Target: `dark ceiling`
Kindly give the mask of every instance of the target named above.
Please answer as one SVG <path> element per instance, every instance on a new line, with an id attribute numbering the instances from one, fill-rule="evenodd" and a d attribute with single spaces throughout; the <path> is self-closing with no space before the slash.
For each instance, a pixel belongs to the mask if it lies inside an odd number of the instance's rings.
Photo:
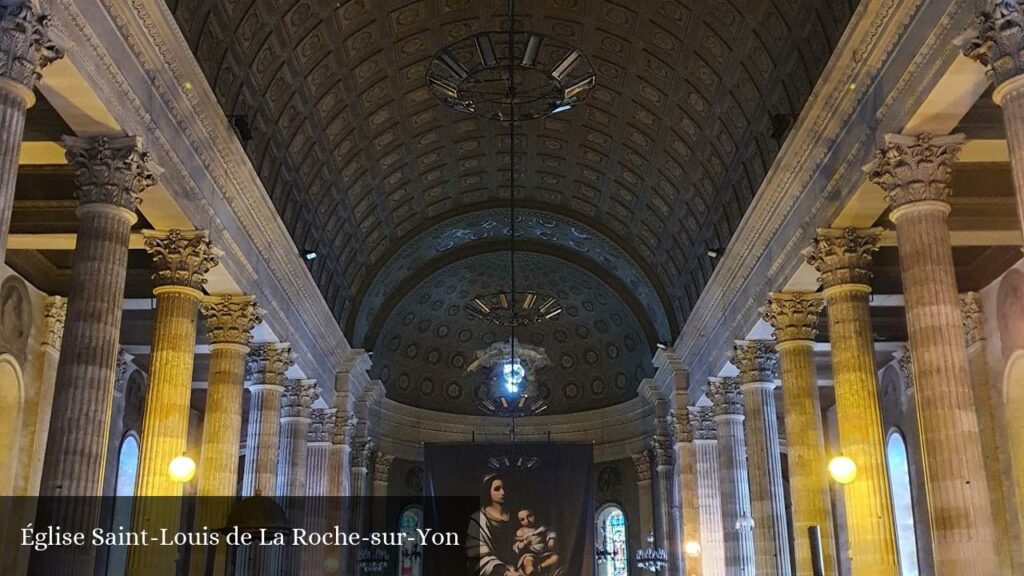
<path id="1" fill-rule="evenodd" d="M 245 115 L 253 130 L 248 153 L 299 249 L 315 249 L 322 257 L 313 262 L 312 273 L 344 329 L 357 346 L 368 346 L 369 326 L 383 322 L 371 293 L 379 278 L 427 276 L 445 262 L 425 261 L 420 269 L 395 269 L 395 255 L 444 223 L 460 226 L 456 217 L 503 205 L 508 195 L 509 141 L 504 126 L 462 115 L 438 104 L 423 82 L 427 64 L 441 46 L 479 31 L 504 28 L 506 3 L 498 0 L 347 0 L 167 0 L 172 11 L 227 115 Z M 517 143 L 517 197 L 540 213 L 568 218 L 598 233 L 617 247 L 618 269 L 642 269 L 650 292 L 657 295 L 655 326 L 668 326 L 674 337 L 713 270 L 706 251 L 725 247 L 776 154 L 788 120 L 799 113 L 845 27 L 858 0 L 522 0 L 516 3 L 517 27 L 551 35 L 581 47 L 597 70 L 597 86 L 583 108 L 522 126 Z M 598 268 L 606 265 L 579 252 Z"/>

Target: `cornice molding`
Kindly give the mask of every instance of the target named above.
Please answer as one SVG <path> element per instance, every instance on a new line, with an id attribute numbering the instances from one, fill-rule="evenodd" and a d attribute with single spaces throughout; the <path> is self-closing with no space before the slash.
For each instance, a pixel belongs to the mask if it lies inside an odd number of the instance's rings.
<path id="1" fill-rule="evenodd" d="M 755 322 L 759 305 L 770 291 L 779 288 L 801 264 L 800 252 L 814 234 L 814 224 L 829 222 L 863 181 L 862 166 L 867 163 L 884 133 L 901 131 L 958 53 L 952 39 L 967 26 L 973 14 L 966 0 L 887 0 L 862 3 L 795 125 L 675 343 L 675 349 L 689 370 L 694 390 L 725 363 L 733 335 L 748 332 Z"/>

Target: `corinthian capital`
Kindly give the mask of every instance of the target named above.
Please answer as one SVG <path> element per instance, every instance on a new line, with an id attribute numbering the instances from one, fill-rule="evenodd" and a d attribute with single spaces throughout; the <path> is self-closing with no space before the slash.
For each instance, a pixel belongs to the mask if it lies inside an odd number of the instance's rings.
<path id="1" fill-rule="evenodd" d="M 281 418 L 309 418 L 313 402 L 321 391 L 316 385 L 316 380 L 308 379 L 289 379 L 285 385 L 281 405 Z"/>
<path id="2" fill-rule="evenodd" d="M 893 352 L 893 357 L 896 361 L 897 368 L 901 374 L 904 385 L 908 390 L 913 388 L 914 382 L 913 360 L 911 351 L 909 347 L 905 345 Z"/>
<path id="3" fill-rule="evenodd" d="M 693 441 L 694 437 L 694 430 L 690 415 L 691 408 L 685 407 L 681 410 L 678 410 L 674 415 L 674 420 L 676 424 L 676 442 L 689 443 Z"/>
<path id="4" fill-rule="evenodd" d="M 870 285 L 872 274 L 870 270 L 874 253 L 878 250 L 881 234 L 881 228 L 860 229 L 849 227 L 844 229 L 819 228 L 811 249 L 805 253 L 806 261 L 820 273 L 819 282 L 826 288 L 847 284 Z"/>
<path id="5" fill-rule="evenodd" d="M 247 363 L 253 386 L 275 386 L 283 388 L 285 383 L 285 373 L 294 363 L 290 345 L 286 343 L 266 343 L 253 346 L 247 358 Z"/>
<path id="6" fill-rule="evenodd" d="M 952 192 L 951 186 L 952 164 L 957 160 L 965 139 L 963 134 L 936 136 L 929 134 L 910 136 L 898 134 L 886 134 L 884 147 L 876 152 L 874 159 L 865 169 L 870 180 L 884 190 L 890 206 L 896 208 L 918 201 L 945 201 Z"/>
<path id="7" fill-rule="evenodd" d="M 344 445 L 349 443 L 353 440 L 356 426 L 358 419 L 352 415 L 341 415 L 336 413 L 335 420 L 335 424 L 331 434 L 331 442 L 335 445 Z"/>
<path id="8" fill-rule="evenodd" d="M 743 400 L 739 379 L 735 378 L 710 378 L 705 388 L 705 392 L 712 402 L 712 412 L 715 417 L 730 416 L 740 416 L 744 415 Z"/>
<path id="9" fill-rule="evenodd" d="M 377 451 L 374 458 L 374 480 L 383 483 L 387 483 L 389 478 L 390 469 L 394 459 L 394 456 L 383 452 Z"/>
<path id="10" fill-rule="evenodd" d="M 717 431 L 714 420 L 713 408 L 704 406 L 706 407 L 690 407 L 688 410 L 689 422 L 693 432 L 693 440 L 717 440 Z"/>
<path id="11" fill-rule="evenodd" d="M 250 343 L 253 329 L 262 322 L 263 311 L 255 302 L 254 297 L 242 295 L 220 295 L 205 297 L 200 306 L 200 310 L 206 319 L 211 343 L 228 343 L 246 345 Z"/>
<path id="12" fill-rule="evenodd" d="M 323 444 L 330 443 L 336 423 L 336 409 L 324 409 L 316 408 L 311 410 L 310 415 L 310 425 L 307 434 L 307 442 L 311 444 L 316 443 Z"/>
<path id="13" fill-rule="evenodd" d="M 962 319 L 967 348 L 985 340 L 983 320 L 983 312 L 981 302 L 977 292 L 970 292 L 960 295 L 960 304 Z"/>
<path id="14" fill-rule="evenodd" d="M 1024 72 L 1024 20 L 1021 3 L 1016 0 L 997 0 L 990 3 L 990 9 L 979 13 L 975 18 L 974 24 L 962 35 L 957 39 L 964 55 L 978 62 L 987 68 L 997 87 Z"/>
<path id="15" fill-rule="evenodd" d="M 767 305 L 762 310 L 762 318 L 774 328 L 773 336 L 778 342 L 801 341 L 813 341 L 817 333 L 817 324 L 819 315 L 824 306 L 824 301 L 819 295 L 811 293 L 772 293 Z"/>
<path id="16" fill-rule="evenodd" d="M 156 272 L 151 276 L 155 287 L 175 286 L 201 290 L 207 281 L 206 275 L 214 267 L 218 265 L 221 252 L 211 244 L 205 231 L 183 231 L 179 229 L 172 229 L 168 231 L 143 231 L 147 252 L 152 255 Z"/>
<path id="17" fill-rule="evenodd" d="M 768 384 L 773 383 L 776 375 L 778 358 L 773 346 L 765 341 L 737 341 L 735 345 L 730 359 L 733 365 L 739 369 L 739 380 L 741 385 Z"/>
<path id="18" fill-rule="evenodd" d="M 76 196 L 80 204 L 110 204 L 134 212 L 140 202 L 139 194 L 156 183 L 154 172 L 155 168 L 143 146 L 142 139 L 137 137 L 109 138 L 105 137 L 85 138 L 66 136 L 61 141 L 66 150 L 65 154 L 76 183 Z"/>
<path id="19" fill-rule="evenodd" d="M 48 296 L 44 303 L 44 329 L 43 333 L 42 344 L 59 351 L 61 347 L 62 338 L 66 317 L 67 299 L 57 296 Z"/>
<path id="20" fill-rule="evenodd" d="M 649 455 L 646 450 L 642 450 L 631 455 L 636 470 L 638 482 L 649 481 L 651 480 L 651 463 Z"/>
<path id="21" fill-rule="evenodd" d="M 42 69 L 55 60 L 63 57 L 64 51 L 54 42 L 50 28 L 49 15 L 41 10 L 36 1 L 26 0 L 22 2 L 4 2 L 0 7 L 0 78 L 14 82 L 25 88 L 22 94 L 26 99 L 26 105 L 31 105 L 34 101 L 32 91 L 40 77 Z"/>

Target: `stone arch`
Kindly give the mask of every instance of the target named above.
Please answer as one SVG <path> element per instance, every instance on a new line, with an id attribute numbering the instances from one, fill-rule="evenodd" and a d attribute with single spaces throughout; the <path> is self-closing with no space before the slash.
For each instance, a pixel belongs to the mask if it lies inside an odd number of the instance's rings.
<path id="1" fill-rule="evenodd" d="M 1000 283 L 997 294 L 997 316 L 1003 357 L 1007 361 L 1017 350 L 1024 349 L 1024 271 L 1014 268 L 1006 272 Z"/>
<path id="2" fill-rule="evenodd" d="M 0 460 L 8 464 L 0 468 L 0 496 L 13 495 L 16 465 L 18 458 L 18 449 L 24 409 L 24 386 L 22 370 L 16 358 L 7 352 L 0 355 Z"/>
<path id="3" fill-rule="evenodd" d="M 29 338 L 32 327 L 32 305 L 26 283 L 19 277 L 10 274 L 0 285 L 0 352 L 10 353 L 21 363 L 25 362 Z"/>

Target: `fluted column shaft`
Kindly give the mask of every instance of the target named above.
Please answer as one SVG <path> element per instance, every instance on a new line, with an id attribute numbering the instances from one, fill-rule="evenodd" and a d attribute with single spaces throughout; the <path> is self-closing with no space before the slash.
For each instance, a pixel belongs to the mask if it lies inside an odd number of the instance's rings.
<path id="1" fill-rule="evenodd" d="M 654 508 L 652 486 L 652 473 L 649 453 L 645 450 L 631 455 L 636 473 L 639 498 L 639 518 L 641 538 L 645 539 L 649 533 L 654 532 Z"/>
<path id="2" fill-rule="evenodd" d="M 234 496 L 238 486 L 239 441 L 241 434 L 243 398 L 246 359 L 249 349 L 249 345 L 233 342 L 215 342 L 210 345 L 210 364 L 205 416 L 203 427 L 203 437 L 197 482 L 197 495 L 201 497 L 210 496 Z"/>
<path id="3" fill-rule="evenodd" d="M 791 572 L 787 518 L 781 468 L 781 457 L 773 381 L 777 359 L 774 350 L 766 342 L 738 342 L 731 358 L 732 363 L 739 369 L 739 380 L 743 398 L 745 430 L 755 545 L 757 573 L 767 576 L 789 576 Z"/>
<path id="4" fill-rule="evenodd" d="M 319 393 L 314 380 L 289 380 L 282 397 L 281 420 L 281 437 L 278 458 L 277 494 L 281 496 L 301 497 L 306 495 L 307 437 L 310 427 L 311 405 Z"/>
<path id="5" fill-rule="evenodd" d="M 242 497 L 251 496 L 256 494 L 269 495 L 276 494 L 277 466 L 277 456 L 280 440 L 280 405 L 284 387 L 277 385 L 251 385 L 250 390 L 250 407 L 246 441 L 246 454 L 242 488 Z"/>
<path id="6" fill-rule="evenodd" d="M 963 336 L 954 266 L 946 217 L 950 205 L 937 202 L 917 202 L 898 209 L 892 214 L 897 230 L 909 339 L 914 358 L 916 397 L 930 516 L 936 574 L 962 574 L 982 569 L 987 562 L 995 574 L 994 531 L 977 420 Z"/>
<path id="7" fill-rule="evenodd" d="M 815 526 L 819 529 L 824 575 L 831 576 L 837 575 L 836 552 L 821 407 L 815 368 L 813 347 L 818 317 L 825 303 L 816 294 L 778 293 L 772 294 L 768 306 L 763 310 L 764 317 L 774 328 L 785 409 L 784 415 L 786 428 L 796 567 L 796 575 L 813 574 L 811 548 L 808 529 Z"/>
<path id="8" fill-rule="evenodd" d="M 869 177 L 886 191 L 891 210 L 890 217 L 896 228 L 910 348 L 913 352 L 916 401 L 932 537 L 936 574 L 941 576 L 970 573 L 996 573 L 995 533 L 969 371 L 948 224 L 951 171 L 964 139 L 962 135 L 936 137 L 926 134 L 911 136 L 889 134 L 870 169 Z"/>
<path id="9" fill-rule="evenodd" d="M 704 576 L 725 576 L 725 561 L 718 467 L 718 449 L 716 440 L 705 440 L 695 439 L 694 444 L 696 475 L 696 485 L 700 518 L 701 567 Z"/>
<path id="10" fill-rule="evenodd" d="M 658 527 L 657 533 L 668 556 L 667 575 L 682 575 L 685 562 L 682 556 L 679 494 L 678 489 L 678 475 L 676 467 L 674 433 L 667 429 L 672 428 L 664 424 L 659 425 L 668 435 L 656 435 L 654 442 L 654 459 L 656 476 Z"/>
<path id="11" fill-rule="evenodd" d="M 739 383 L 736 379 L 725 379 L 713 378 L 705 389 L 713 404 L 712 409 L 718 442 L 719 480 L 722 515 L 726 576 L 755 576 L 755 553 L 747 459 L 747 452 L 744 428 L 743 401 Z"/>
<path id="12" fill-rule="evenodd" d="M 330 437 L 335 423 L 335 411 L 314 409 L 311 415 L 310 431 L 307 438 L 306 503 L 305 518 L 307 528 L 312 531 L 324 531 L 328 524 L 328 503 L 330 479 L 329 474 L 329 457 L 331 445 Z M 301 558 L 302 574 L 313 576 L 324 574 L 324 563 L 327 557 L 327 549 L 323 546 L 311 546 L 304 549 Z"/>
<path id="13" fill-rule="evenodd" d="M 718 440 L 719 479 L 722 514 L 726 576 L 753 576 L 755 565 L 754 539 L 750 524 L 751 510 L 746 453 L 742 416 L 729 415 L 716 417 Z"/>
<path id="14" fill-rule="evenodd" d="M 71 285 L 53 395 L 40 489 L 40 495 L 98 496 L 102 494 L 118 348 L 131 225 L 137 220 L 135 212 L 140 192 L 155 183 L 141 140 L 136 138 L 106 139 L 64 138 L 67 160 L 75 178 L 79 225 L 72 266 Z M 98 525 L 100 511 L 97 500 L 85 499 L 53 504 L 53 508 L 40 510 L 37 525 L 59 525 L 70 531 L 87 531 Z M 95 561 L 95 547 L 62 548 L 33 560 L 33 570 L 56 576 L 91 569 Z"/>
<path id="15" fill-rule="evenodd" d="M 685 411 L 682 417 L 677 419 L 682 423 L 678 441 L 675 446 L 675 453 L 677 465 L 677 491 L 679 496 L 682 513 L 682 533 L 679 548 L 685 552 L 687 544 L 692 543 L 702 544 L 702 530 L 696 468 L 696 451 Z M 702 562 L 703 556 L 706 552 L 702 547 L 700 555 L 694 556 L 686 555 L 684 576 L 703 576 Z"/>
<path id="16" fill-rule="evenodd" d="M 812 574 L 812 561 L 808 529 L 817 525 L 820 531 L 822 556 L 826 576 L 835 576 L 837 572 L 832 514 L 821 408 L 814 363 L 813 342 L 805 339 L 777 343 L 785 409 L 790 486 L 792 497 L 796 563 L 797 574 Z"/>
<path id="17" fill-rule="evenodd" d="M 756 551 L 759 574 L 770 575 L 787 575 L 791 573 L 786 512 L 781 471 L 781 460 L 777 416 L 773 392 L 774 384 L 769 381 L 743 385 L 744 398 L 748 465 Z"/>
<path id="18" fill-rule="evenodd" d="M 831 344 L 839 438 L 843 454 L 853 460 L 858 467 L 856 480 L 843 488 L 852 571 L 854 576 L 895 576 L 899 573 L 895 537 L 895 527 L 888 479 L 873 346 L 868 296 L 871 292 L 869 267 L 880 236 L 880 229 L 860 230 L 850 228 L 843 230 L 819 229 L 814 251 L 807 260 L 820 271 L 828 312 L 829 337 Z"/>
<path id="19" fill-rule="evenodd" d="M 0 6 L 0 103 L 0 125 L 3 129 L 0 133 L 0 262 L 4 260 L 14 197 L 26 112 L 35 102 L 34 89 L 40 77 L 40 71 L 51 62 L 63 56 L 63 51 L 56 46 L 50 36 L 49 15 L 34 7 L 32 2 L 25 2 L 24 5 Z"/>

